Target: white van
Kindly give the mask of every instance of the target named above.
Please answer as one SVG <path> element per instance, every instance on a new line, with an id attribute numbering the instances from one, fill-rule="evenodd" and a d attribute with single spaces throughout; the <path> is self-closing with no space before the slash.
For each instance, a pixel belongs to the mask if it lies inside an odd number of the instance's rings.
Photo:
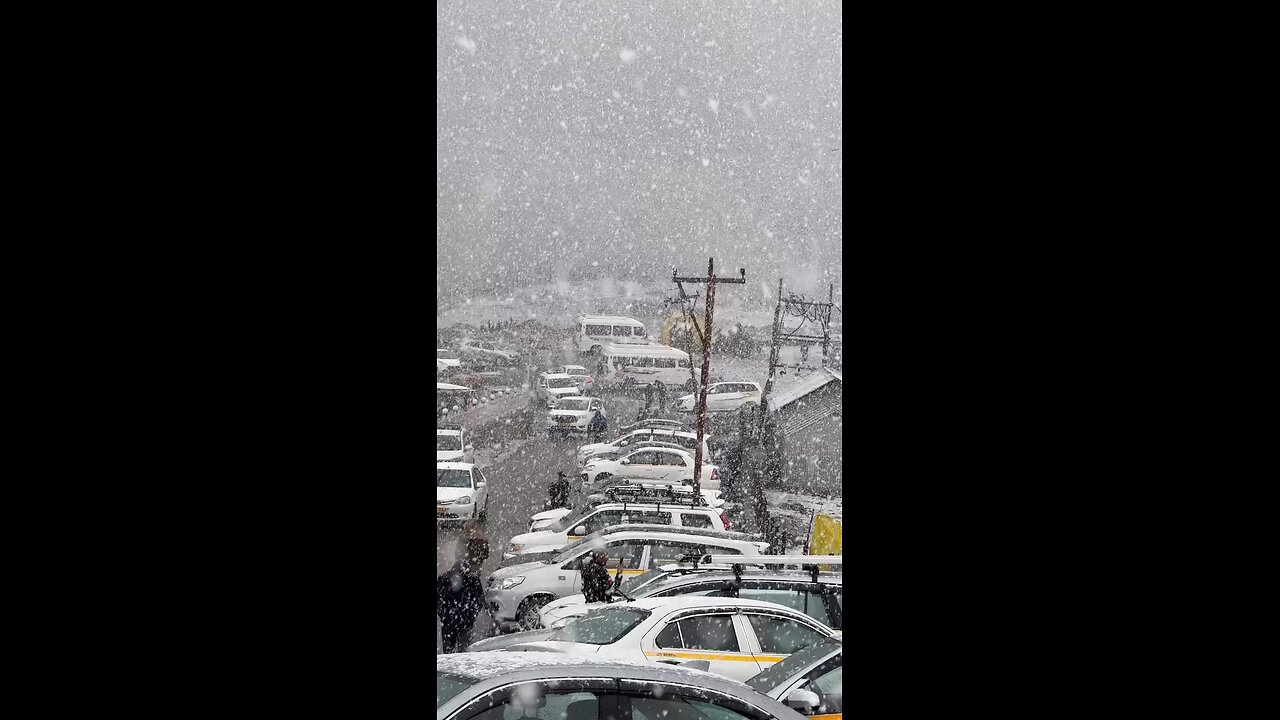
<path id="1" fill-rule="evenodd" d="M 693 387 L 690 375 L 690 355 L 684 351 L 660 344 L 638 345 L 619 345 L 610 343 L 602 346 L 600 366 L 595 377 L 594 387 L 614 387 L 626 384 L 647 385 L 656 381 L 670 387 Z"/>
<path id="2" fill-rule="evenodd" d="M 598 353 L 606 344 L 649 344 L 646 328 L 642 322 L 629 317 L 596 315 L 582 315 L 577 318 L 577 331 L 575 339 L 578 351 L 582 353 Z"/>

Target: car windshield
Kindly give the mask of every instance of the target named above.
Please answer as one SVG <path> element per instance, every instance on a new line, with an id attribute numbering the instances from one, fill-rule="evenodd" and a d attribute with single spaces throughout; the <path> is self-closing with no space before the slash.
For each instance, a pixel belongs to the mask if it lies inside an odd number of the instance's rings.
<path id="1" fill-rule="evenodd" d="M 625 606 L 613 606 L 595 610 L 558 630 L 549 636 L 548 640 L 603 645 L 611 644 L 619 640 L 648 617 L 652 612 L 640 608 Z"/>
<path id="2" fill-rule="evenodd" d="M 437 451 L 454 451 L 462 449 L 461 439 L 461 435 L 445 434 L 437 434 Z"/>
<path id="3" fill-rule="evenodd" d="M 471 488 L 471 478 L 469 470 L 455 469 L 437 469 L 437 488 Z"/>
<path id="4" fill-rule="evenodd" d="M 590 401 L 586 399 L 568 398 L 559 401 L 556 409 L 578 411 L 584 411 L 588 410 Z"/>
<path id="5" fill-rule="evenodd" d="M 766 694 L 784 682 L 795 676 L 801 669 L 820 660 L 840 645 L 835 643 L 821 643 L 802 649 L 744 682 L 759 692 Z"/>
<path id="6" fill-rule="evenodd" d="M 627 594 L 631 594 L 648 584 L 656 581 L 666 576 L 667 572 L 660 569 L 653 569 L 638 575 L 623 578 L 619 585 L 619 589 Z"/>
<path id="7" fill-rule="evenodd" d="M 585 505 L 564 516 L 558 521 L 546 529 L 559 532 L 566 530 L 578 521 L 586 517 L 589 512 L 595 508 L 589 505 Z"/>
<path id="8" fill-rule="evenodd" d="M 548 380 L 548 387 L 553 388 L 566 388 L 575 386 L 574 380 L 571 378 L 553 378 Z"/>
<path id="9" fill-rule="evenodd" d="M 437 672 L 437 709 L 466 689 L 471 685 L 472 682 L 460 676 Z"/>

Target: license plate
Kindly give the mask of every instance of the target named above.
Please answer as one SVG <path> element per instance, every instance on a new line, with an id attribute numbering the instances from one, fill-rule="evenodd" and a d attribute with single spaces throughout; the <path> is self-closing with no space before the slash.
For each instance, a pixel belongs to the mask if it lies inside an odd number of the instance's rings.
<path id="1" fill-rule="evenodd" d="M 446 508 L 441 506 L 437 506 L 437 517 L 440 517 L 446 514 Z"/>

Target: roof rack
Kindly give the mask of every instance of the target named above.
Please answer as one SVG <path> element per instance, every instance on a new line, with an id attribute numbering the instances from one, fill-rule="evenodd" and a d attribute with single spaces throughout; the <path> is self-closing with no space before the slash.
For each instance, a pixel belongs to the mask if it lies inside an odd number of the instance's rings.
<path id="1" fill-rule="evenodd" d="M 460 423 L 437 421 L 436 429 L 441 430 L 462 430 L 464 429 Z"/>
<path id="2" fill-rule="evenodd" d="M 802 570 L 808 570 L 811 574 L 812 582 L 817 583 L 819 574 L 819 565 L 842 565 L 843 560 L 842 556 L 834 555 L 762 555 L 760 556 L 749 556 L 754 561 L 750 564 L 773 565 L 800 564 Z M 709 564 L 742 563 L 743 556 L 733 555 L 705 555 L 700 557 L 696 556 L 685 556 L 680 562 L 691 560 L 693 565 Z M 740 577 L 741 571 L 739 565 L 735 564 L 734 568 L 735 576 Z"/>
<path id="3" fill-rule="evenodd" d="M 656 526 L 652 524 L 621 524 L 604 528 L 595 534 L 600 535 L 608 535 L 621 532 L 642 530 L 643 531 L 659 531 L 690 535 L 757 542 L 761 540 L 759 536 L 740 532 L 716 530 L 664 525 Z M 754 560 L 754 558 L 771 558 L 776 556 L 762 556 L 749 556 L 754 564 L 763 564 L 770 561 L 765 559 Z M 734 562 L 741 562 L 741 556 L 732 556 L 740 559 Z M 723 558 L 728 556 L 714 556 Z"/>

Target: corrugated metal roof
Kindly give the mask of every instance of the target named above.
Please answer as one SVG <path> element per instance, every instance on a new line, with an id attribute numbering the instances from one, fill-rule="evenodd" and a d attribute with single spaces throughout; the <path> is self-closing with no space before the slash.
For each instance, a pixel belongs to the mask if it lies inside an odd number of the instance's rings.
<path id="1" fill-rule="evenodd" d="M 776 412 L 833 381 L 843 382 L 840 375 L 824 367 L 820 372 L 815 373 L 794 386 L 767 399 L 772 412 Z"/>

